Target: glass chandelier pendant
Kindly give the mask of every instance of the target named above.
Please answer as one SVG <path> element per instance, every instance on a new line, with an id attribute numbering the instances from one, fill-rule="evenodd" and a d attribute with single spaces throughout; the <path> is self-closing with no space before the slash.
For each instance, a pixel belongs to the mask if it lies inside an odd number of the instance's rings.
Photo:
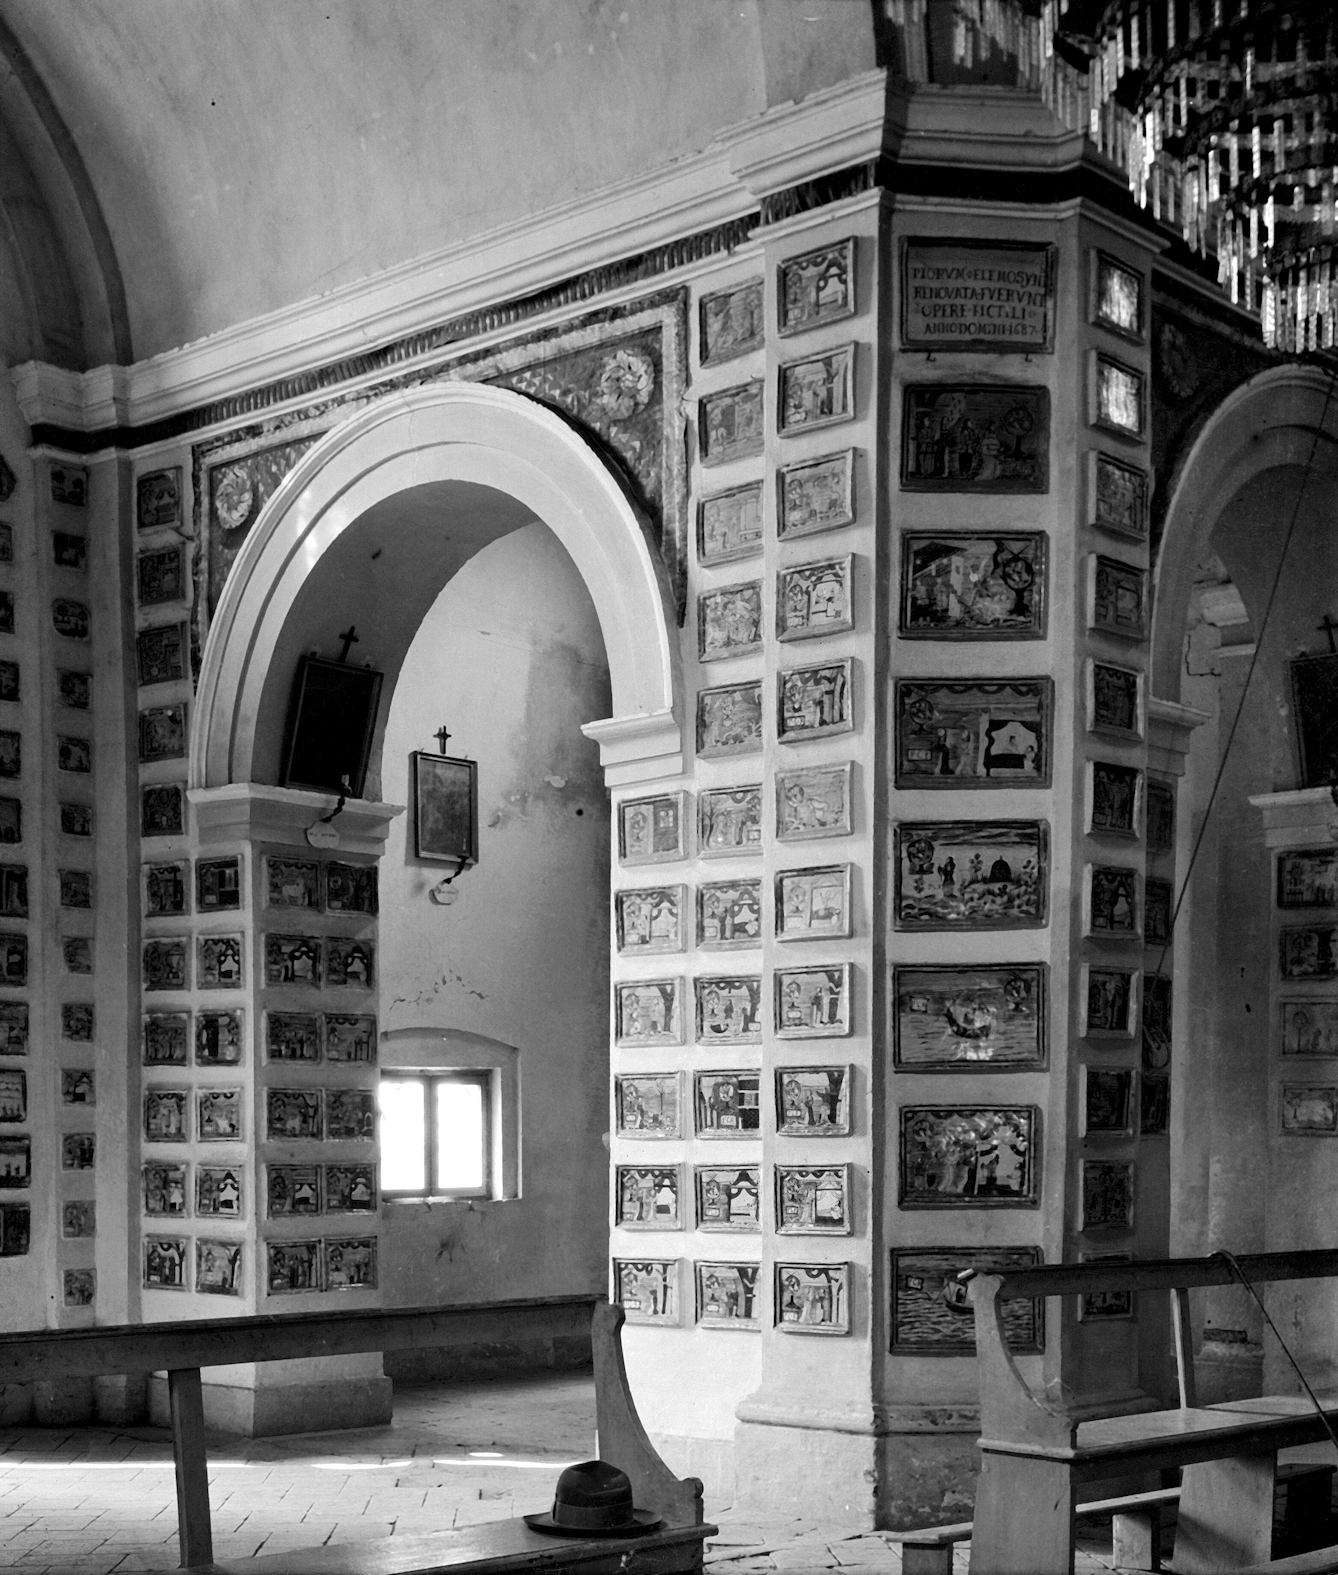
<path id="1" fill-rule="evenodd" d="M 1335 189 L 1338 185 L 1338 7 L 1330 0 L 1114 0 L 1102 13 L 1094 54 L 1090 135 L 1127 169 L 1135 198 L 1163 222 L 1178 225 L 1187 244 L 1204 255 L 1216 255 L 1219 281 L 1235 303 L 1260 314 L 1265 341 L 1274 348 L 1297 353 L 1335 347 L 1338 281 L 1335 275 Z"/>

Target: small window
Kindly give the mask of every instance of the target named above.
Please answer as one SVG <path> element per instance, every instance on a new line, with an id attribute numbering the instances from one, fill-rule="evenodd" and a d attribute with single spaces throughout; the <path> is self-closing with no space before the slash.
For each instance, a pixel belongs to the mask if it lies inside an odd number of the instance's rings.
<path id="1" fill-rule="evenodd" d="M 488 1196 L 492 1193 L 490 1079 L 488 1072 L 450 1072 L 446 1073 L 401 1073 L 382 1076 L 379 1086 L 379 1100 L 382 1192 L 392 1196 Z"/>

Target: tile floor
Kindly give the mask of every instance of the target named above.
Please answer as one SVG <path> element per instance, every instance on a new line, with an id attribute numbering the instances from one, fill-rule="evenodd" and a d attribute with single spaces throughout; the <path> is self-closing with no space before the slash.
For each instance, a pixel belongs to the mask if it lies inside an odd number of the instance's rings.
<path id="1" fill-rule="evenodd" d="M 561 1467 L 593 1453 L 594 1388 L 587 1374 L 549 1374 L 396 1392 L 394 1422 L 385 1428 L 256 1440 L 218 1437 L 210 1446 L 215 1558 L 225 1559 L 353 1540 L 435 1531 L 547 1508 Z M 146 1427 L 129 1429 L 0 1429 L 0 1568 L 30 1575 L 114 1575 L 178 1567 L 175 1495 L 170 1439 L 164 1429 Z M 710 1503 L 707 1517 L 721 1527 L 706 1553 L 714 1575 L 840 1570 L 901 1572 L 901 1555 L 893 1533 L 852 1534 L 806 1521 L 760 1525 Z M 1078 1570 L 1088 1575 L 1111 1569 L 1107 1528 L 1103 1554 L 1100 1530 L 1079 1555 Z M 965 1547 L 954 1562 L 965 1573 Z"/>

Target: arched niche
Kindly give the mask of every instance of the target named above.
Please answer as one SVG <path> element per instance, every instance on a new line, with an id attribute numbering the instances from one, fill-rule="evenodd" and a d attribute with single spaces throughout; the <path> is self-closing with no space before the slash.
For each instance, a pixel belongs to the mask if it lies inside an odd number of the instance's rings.
<path id="1" fill-rule="evenodd" d="M 376 795 L 380 736 L 400 665 L 417 628 L 445 583 L 482 546 L 537 519 L 549 527 L 572 558 L 594 603 L 608 657 L 614 714 L 583 729 L 601 745 L 607 781 L 615 783 L 676 774 L 682 766 L 677 642 L 664 568 L 637 511 L 606 464 L 561 417 L 521 395 L 475 383 L 446 382 L 386 396 L 331 431 L 305 455 L 269 501 L 233 566 L 206 639 L 192 731 L 190 778 L 192 788 L 277 781 L 290 686 L 298 658 L 314 646 L 334 655 L 340 631 L 353 622 L 359 633 L 350 660 L 368 663 L 387 675 L 367 796 Z"/>
<path id="2" fill-rule="evenodd" d="M 1305 504 L 1312 509 L 1333 498 L 1338 471 L 1338 389 L 1327 374 L 1312 366 L 1288 365 L 1264 371 L 1235 390 L 1208 419 L 1186 456 L 1174 483 L 1158 561 L 1153 629 L 1151 688 L 1157 699 L 1180 700 L 1186 618 L 1198 567 L 1213 551 L 1213 534 L 1229 505 L 1271 493 L 1276 501 L 1285 492 L 1287 507 L 1268 510 L 1269 521 L 1283 532 L 1305 471 Z M 1303 565 L 1291 564 L 1290 573 L 1303 572 Z M 1250 605 L 1252 617 L 1263 609 Z"/>

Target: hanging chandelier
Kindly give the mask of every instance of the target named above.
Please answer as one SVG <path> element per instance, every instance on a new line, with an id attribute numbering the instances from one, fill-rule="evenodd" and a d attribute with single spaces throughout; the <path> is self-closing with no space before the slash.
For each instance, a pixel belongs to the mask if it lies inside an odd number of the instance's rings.
<path id="1" fill-rule="evenodd" d="M 1095 31 L 1090 133 L 1102 148 L 1127 168 L 1135 198 L 1161 221 L 1178 226 L 1191 248 L 1216 258 L 1220 283 L 1234 302 L 1258 313 L 1268 345 L 1292 353 L 1334 348 L 1338 340 L 1338 10 L 1333 0 L 1115 0 L 1105 6 Z"/>

